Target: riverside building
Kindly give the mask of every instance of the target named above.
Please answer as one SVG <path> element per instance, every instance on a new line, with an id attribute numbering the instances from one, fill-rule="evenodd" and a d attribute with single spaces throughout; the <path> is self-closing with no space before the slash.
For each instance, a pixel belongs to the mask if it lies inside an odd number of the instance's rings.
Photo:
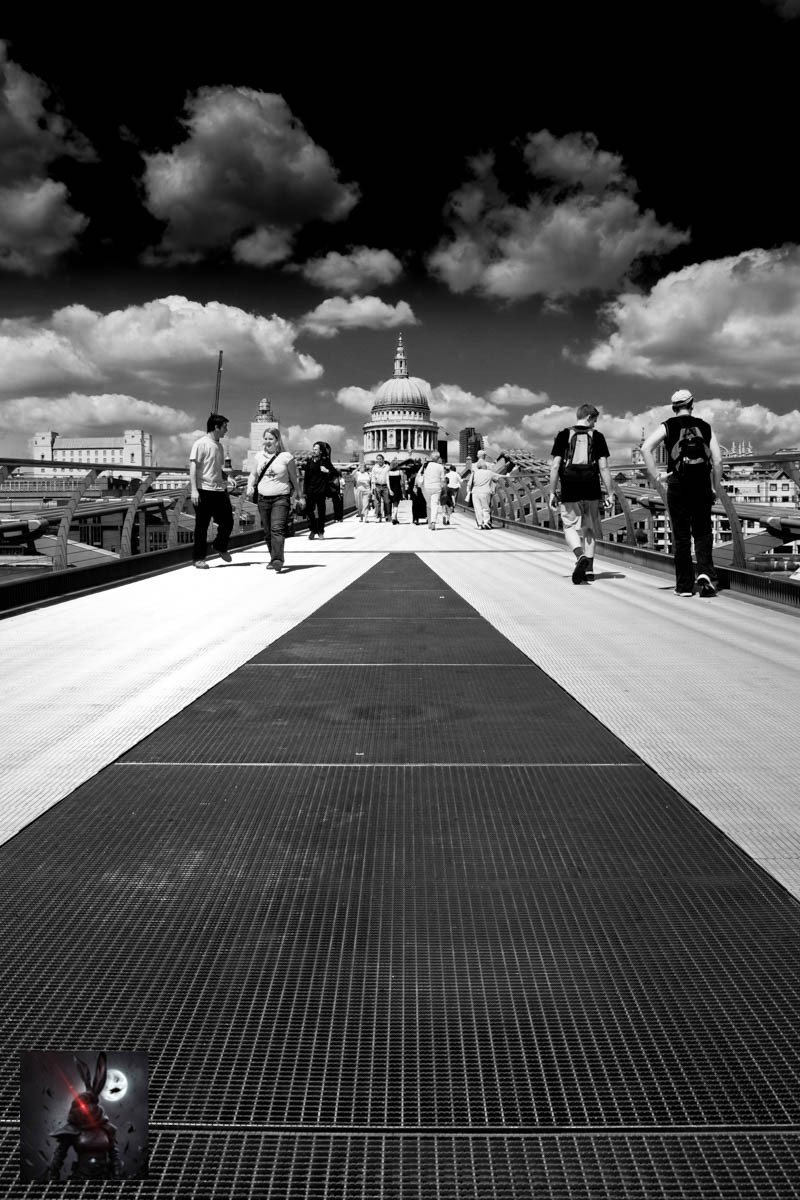
<path id="1" fill-rule="evenodd" d="M 123 473 L 130 474 L 130 469 L 156 465 L 152 435 L 142 430 L 125 430 L 122 435 L 116 436 L 105 435 L 96 437 L 62 437 L 60 433 L 53 431 L 36 432 L 30 441 L 31 457 L 42 464 L 32 469 L 33 476 L 50 476 L 61 463 L 84 463 L 90 466 L 100 464 L 117 468 Z"/>

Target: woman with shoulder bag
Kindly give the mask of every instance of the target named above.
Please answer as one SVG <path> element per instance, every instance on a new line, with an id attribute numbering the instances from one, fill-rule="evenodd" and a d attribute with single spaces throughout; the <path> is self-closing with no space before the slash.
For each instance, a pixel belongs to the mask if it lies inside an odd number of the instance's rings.
<path id="1" fill-rule="evenodd" d="M 263 435 L 264 449 L 257 454 L 255 466 L 247 481 L 247 493 L 257 503 L 270 560 L 266 568 L 281 574 L 284 566 L 284 547 L 287 530 L 291 497 L 299 491 L 296 465 L 293 455 L 284 449 L 279 427 L 273 425 L 266 428 Z"/>

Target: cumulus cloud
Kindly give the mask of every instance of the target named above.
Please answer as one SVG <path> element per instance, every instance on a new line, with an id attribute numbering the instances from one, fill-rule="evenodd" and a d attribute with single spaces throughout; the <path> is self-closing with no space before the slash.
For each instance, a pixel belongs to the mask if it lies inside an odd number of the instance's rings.
<path id="1" fill-rule="evenodd" d="M 73 392 L 59 397 L 24 396 L 0 402 L 0 424 L 9 429 L 53 429 L 67 427 L 73 432 L 70 436 L 97 430 L 132 428 L 144 428 L 153 433 L 168 433 L 192 428 L 194 418 L 181 409 L 140 400 L 132 396 L 123 394 L 82 394 Z"/>
<path id="2" fill-rule="evenodd" d="M 763 0 L 767 7 L 774 8 L 780 16 L 787 20 L 800 16 L 800 0 Z"/>
<path id="3" fill-rule="evenodd" d="M 288 426 L 283 433 L 284 443 L 295 454 L 309 453 L 314 441 L 324 441 L 330 444 L 333 458 L 348 457 L 352 450 L 360 448 L 360 442 L 348 435 L 344 426 L 330 423 L 319 423 L 308 426 L 303 426 L 296 424 Z"/>
<path id="4" fill-rule="evenodd" d="M 797 335 L 800 319 L 800 247 L 788 246 L 775 250 L 754 249 L 735 256 L 695 264 L 661 278 L 647 295 L 627 291 L 604 308 L 605 321 L 615 330 L 593 348 L 585 361 L 589 368 L 653 378 L 693 378 L 725 386 L 757 386 L 786 387 L 800 384 L 800 344 Z"/>
<path id="5" fill-rule="evenodd" d="M 50 93 L 45 83 L 9 59 L 7 43 L 0 39 L 0 269 L 30 275 L 45 274 L 65 253 L 73 248 L 89 220 L 70 206 L 66 186 L 48 177 L 48 168 L 56 159 L 67 157 L 90 162 L 95 156 L 90 144 L 62 115 L 47 111 L 46 102 Z"/>
<path id="6" fill-rule="evenodd" d="M 334 398 L 334 402 L 351 411 L 365 415 L 370 414 L 375 398 L 375 392 L 355 386 L 339 389 Z"/>
<path id="7" fill-rule="evenodd" d="M 284 261 L 292 253 L 292 237 L 289 231 L 280 229 L 269 229 L 262 226 L 250 234 L 238 240 L 233 246 L 232 253 L 235 261 L 252 266 L 265 267 Z"/>
<path id="8" fill-rule="evenodd" d="M 529 136 L 522 155 L 530 172 L 538 182 L 525 204 L 514 204 L 501 190 L 491 154 L 471 160 L 472 178 L 451 196 L 446 209 L 451 231 L 428 258 L 428 268 L 454 292 L 476 291 L 486 296 L 513 301 L 537 295 L 553 303 L 591 291 L 609 291 L 619 286 L 641 258 L 664 253 L 688 240 L 688 235 L 658 222 L 652 210 L 641 211 L 634 198 L 636 182 L 625 174 L 621 158 L 601 149 L 591 133 L 573 133 L 559 140 L 545 130 Z"/>
<path id="9" fill-rule="evenodd" d="M 388 304 L 374 296 L 353 296 L 348 299 L 341 297 L 329 298 L 299 319 L 299 326 L 304 332 L 325 338 L 333 337 L 343 330 L 362 328 L 378 330 L 419 324 L 411 308 L 405 301 L 400 301 L 395 305 Z"/>
<path id="10" fill-rule="evenodd" d="M 401 262 L 389 250 L 379 250 L 361 246 L 352 248 L 345 254 L 331 252 L 321 258 L 310 260 L 298 267 L 286 268 L 298 271 L 310 283 L 336 292 L 353 293 L 368 288 L 391 285 L 399 279 L 403 270 Z"/>
<path id="11" fill-rule="evenodd" d="M 257 316 L 218 302 L 200 303 L 181 296 L 171 296 L 103 314 L 79 304 L 56 310 L 48 319 L 0 319 L 0 357 L 4 368 L 0 378 L 0 395 L 13 396 L 36 389 L 65 390 L 79 384 L 98 384 L 115 389 L 132 382 L 131 392 L 147 391 L 154 395 L 206 388 L 213 375 L 219 347 L 225 351 L 224 370 L 233 372 L 236 381 L 249 387 L 315 380 L 322 374 L 322 367 L 311 357 L 295 350 L 296 326 L 282 318 Z"/>
<path id="12" fill-rule="evenodd" d="M 535 393 L 518 385 L 504 384 L 482 397 L 464 389 L 458 384 L 442 383 L 432 389 L 431 415 L 441 426 L 461 428 L 465 426 L 484 427 L 489 423 L 509 416 L 509 409 L 523 407 L 536 407 L 549 402 L 546 393 Z"/>
<path id="13" fill-rule="evenodd" d="M 633 191 L 636 185 L 625 173 L 623 161 L 620 156 L 600 149 L 596 137 L 588 133 L 572 133 L 558 139 L 545 129 L 529 136 L 523 151 L 523 156 L 533 175 L 543 179 L 549 179 L 562 186 L 578 188 L 589 193 L 602 194 L 607 188 L 618 188 L 624 191 Z"/>
<path id="14" fill-rule="evenodd" d="M 168 405 L 143 401 L 134 396 L 116 393 L 92 394 L 72 392 L 54 397 L 27 395 L 0 401 L 0 424 L 4 430 L 3 453 L 28 457 L 30 452 L 29 440 L 36 431 L 55 430 L 63 431 L 63 436 L 97 436 L 110 433 L 117 435 L 125 428 L 142 428 L 155 435 L 154 444 L 159 464 L 185 465 L 191 443 L 201 434 L 193 427 L 195 418 L 183 410 Z"/>
<path id="15" fill-rule="evenodd" d="M 767 453 L 800 443 L 800 413 L 797 409 L 780 415 L 761 404 L 743 404 L 739 399 L 723 398 L 704 399 L 695 391 L 696 401 L 694 410 L 697 415 L 711 422 L 720 443 L 725 446 L 742 441 L 752 443 L 754 451 Z M 575 405 L 549 404 L 524 415 L 516 425 L 510 422 L 492 424 L 487 421 L 482 427 L 490 451 L 495 454 L 503 450 L 527 450 L 544 458 L 549 457 L 556 433 L 575 422 Z M 617 414 L 601 410 L 598 427 L 607 439 L 613 463 L 629 462 L 632 450 L 640 444 L 643 435 L 649 434 L 672 413 L 667 403 Z"/>
<path id="16" fill-rule="evenodd" d="M 548 404 L 549 398 L 546 392 L 537 393 L 521 386 L 506 383 L 488 393 L 488 400 L 502 409 L 517 407 L 534 408 Z"/>
<path id="17" fill-rule="evenodd" d="M 346 217 L 358 200 L 358 188 L 352 184 L 342 184 L 327 152 L 313 141 L 281 96 L 241 87 L 204 87 L 187 99 L 183 123 L 189 136 L 170 151 L 145 155 L 144 184 L 147 208 L 167 225 L 161 242 L 148 259 L 168 263 L 197 261 L 211 253 L 229 250 L 237 260 L 264 267 L 289 256 L 296 232 L 311 220 L 337 221 Z"/>

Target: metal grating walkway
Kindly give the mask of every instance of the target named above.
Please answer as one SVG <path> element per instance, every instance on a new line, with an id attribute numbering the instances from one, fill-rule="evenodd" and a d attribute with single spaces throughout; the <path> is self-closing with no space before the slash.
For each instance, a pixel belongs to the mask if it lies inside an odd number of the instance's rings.
<path id="1" fill-rule="evenodd" d="M 124 1185 L 131 1196 L 450 1199 L 796 1197 L 800 1175 L 798 906 L 791 896 L 413 555 L 394 553 L 0 848 L 3 889 L 3 1042 L 6 1047 L 146 1050 L 150 1058 L 151 1179 Z M 63 1188 L 18 1185 L 17 1062 L 8 1049 L 0 1067 L 3 1196 L 61 1194 Z"/>

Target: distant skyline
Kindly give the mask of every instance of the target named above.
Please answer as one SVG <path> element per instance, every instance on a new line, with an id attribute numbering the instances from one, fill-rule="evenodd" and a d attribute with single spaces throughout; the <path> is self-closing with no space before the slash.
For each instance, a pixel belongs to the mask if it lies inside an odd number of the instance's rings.
<path id="1" fill-rule="evenodd" d="M 662 11 L 631 3 L 538 5 L 531 29 L 518 27 L 511 9 L 483 22 L 431 35 L 423 11 L 408 6 L 370 21 L 346 14 L 272 18 L 265 37 L 231 15 L 179 35 L 135 23 L 118 33 L 104 26 L 91 38 L 71 24 L 0 29 L 0 455 L 23 455 L 36 429 L 83 437 L 141 427 L 154 435 L 160 464 L 182 465 L 213 404 L 218 351 L 224 352 L 220 408 L 230 419 L 229 453 L 240 463 L 262 395 L 269 399 L 293 451 L 324 437 L 341 457 L 358 448 L 376 387 L 391 375 L 398 332 L 403 334 L 410 372 L 433 387 L 432 415 L 453 445 L 466 425 L 487 436 L 491 449 L 549 454 L 553 437 L 584 400 L 596 403 L 613 458 L 623 458 L 666 414 L 671 391 L 687 385 L 724 445 L 745 440 L 762 452 L 800 444 L 800 227 L 795 188 L 796 80 L 800 49 L 800 0 L 678 0 Z"/>

